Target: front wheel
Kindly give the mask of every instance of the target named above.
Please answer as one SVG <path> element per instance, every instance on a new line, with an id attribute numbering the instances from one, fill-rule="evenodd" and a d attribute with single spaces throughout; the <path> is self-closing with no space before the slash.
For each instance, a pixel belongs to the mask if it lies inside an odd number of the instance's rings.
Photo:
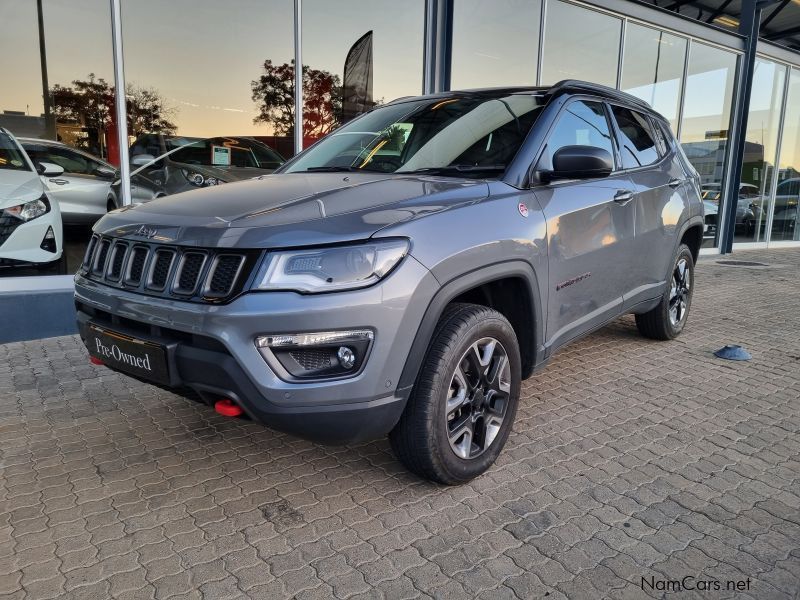
<path id="1" fill-rule="evenodd" d="M 656 307 L 645 313 L 636 315 L 636 324 L 641 334 L 645 337 L 658 340 L 672 340 L 680 334 L 686 323 L 691 305 L 694 281 L 694 260 L 691 251 L 687 245 L 681 244 L 674 260 L 668 285 L 660 302 Z"/>
<path id="2" fill-rule="evenodd" d="M 464 483 L 485 472 L 494 462 L 505 444 L 513 425 L 521 388 L 521 362 L 517 339 L 512 327 L 503 315 L 487 307 L 470 304 L 453 304 L 448 307 L 438 324 L 413 391 L 401 419 L 389 436 L 394 453 L 408 469 L 421 477 L 449 485 Z"/>

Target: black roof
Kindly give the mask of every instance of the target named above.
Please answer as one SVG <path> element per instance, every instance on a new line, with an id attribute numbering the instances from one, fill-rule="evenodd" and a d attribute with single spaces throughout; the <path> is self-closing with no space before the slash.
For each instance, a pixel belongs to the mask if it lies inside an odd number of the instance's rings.
<path id="1" fill-rule="evenodd" d="M 461 96 L 472 96 L 492 98 L 520 94 L 538 94 L 554 96 L 564 93 L 585 93 L 595 95 L 606 99 L 617 100 L 633 105 L 652 112 L 652 107 L 645 101 L 632 95 L 610 87 L 594 83 L 576 80 L 563 80 L 551 86 L 516 86 L 481 88 L 475 88 L 460 90 L 454 90 L 422 96 L 411 96 L 396 99 L 392 102 L 403 102 L 417 100 L 424 98 L 434 99 L 439 98 L 446 99 Z"/>

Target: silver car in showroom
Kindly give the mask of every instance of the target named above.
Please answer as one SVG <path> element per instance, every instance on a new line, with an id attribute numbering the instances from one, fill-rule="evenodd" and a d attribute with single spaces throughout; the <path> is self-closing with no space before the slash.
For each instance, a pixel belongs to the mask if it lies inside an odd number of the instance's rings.
<path id="1" fill-rule="evenodd" d="M 88 153 L 78 150 L 60 142 L 31 138 L 19 138 L 20 143 L 35 166 L 44 162 L 57 165 L 63 168 L 63 173 L 55 177 L 49 177 L 48 184 L 51 196 L 58 201 L 61 211 L 62 219 L 65 224 L 92 224 L 110 209 L 116 208 L 110 193 L 110 187 L 117 175 L 116 169 L 108 163 Z"/>

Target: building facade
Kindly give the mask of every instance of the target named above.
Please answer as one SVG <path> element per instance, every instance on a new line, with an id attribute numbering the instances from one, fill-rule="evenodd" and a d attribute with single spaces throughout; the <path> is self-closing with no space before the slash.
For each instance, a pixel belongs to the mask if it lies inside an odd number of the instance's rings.
<path id="1" fill-rule="evenodd" d="M 54 195 L 68 205 L 93 185 L 102 209 L 269 170 L 361 110 L 395 98 L 429 92 L 492 86 L 552 84 L 565 79 L 581 79 L 616 87 L 646 100 L 669 120 L 688 157 L 701 176 L 706 209 L 705 252 L 800 245 L 800 53 L 792 42 L 785 46 L 760 39 L 748 50 L 748 37 L 733 31 L 740 23 L 723 12 L 730 1 L 703 6 L 680 0 L 662 9 L 652 4 L 622 0 L 391 0 L 228 0 L 0 0 L 0 38 L 6 59 L 0 65 L 0 125 L 27 142 L 32 151 L 65 168 L 66 183 L 53 182 Z M 38 270 L 0 268 L 0 293 L 50 288 L 68 293 L 68 277 L 43 281 Z M 80 262 L 92 217 L 64 212 L 66 272 L 74 272 Z M 800 2 L 788 0 L 763 13 L 760 21 L 800 20 Z M 36 146 L 36 140 L 56 140 L 60 145 Z M 114 177 L 102 165 L 119 169 Z M 302 85 L 295 67 L 302 63 Z"/>

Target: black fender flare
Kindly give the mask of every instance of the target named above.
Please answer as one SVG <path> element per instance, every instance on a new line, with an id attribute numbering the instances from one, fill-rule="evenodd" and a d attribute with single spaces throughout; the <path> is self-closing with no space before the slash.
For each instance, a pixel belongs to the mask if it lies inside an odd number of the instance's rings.
<path id="1" fill-rule="evenodd" d="M 530 264 L 522 260 L 512 260 L 489 265 L 454 277 L 441 287 L 431 300 L 420 324 L 413 342 L 397 387 L 397 395 L 407 398 L 416 380 L 426 354 L 437 324 L 446 306 L 459 295 L 481 285 L 508 278 L 519 278 L 525 282 L 529 296 L 533 331 L 531 338 L 532 347 L 528 349 L 532 358 L 531 365 L 523 365 L 523 378 L 529 376 L 534 366 L 542 361 L 543 353 L 544 317 L 538 277 Z"/>
<path id="2" fill-rule="evenodd" d="M 704 226 L 704 216 L 696 215 L 687 219 L 680 228 L 677 235 L 673 252 L 673 257 L 677 250 L 677 249 L 680 244 L 683 237 L 688 230 L 693 227 L 701 227 L 701 248 L 702 246 L 702 229 Z"/>

